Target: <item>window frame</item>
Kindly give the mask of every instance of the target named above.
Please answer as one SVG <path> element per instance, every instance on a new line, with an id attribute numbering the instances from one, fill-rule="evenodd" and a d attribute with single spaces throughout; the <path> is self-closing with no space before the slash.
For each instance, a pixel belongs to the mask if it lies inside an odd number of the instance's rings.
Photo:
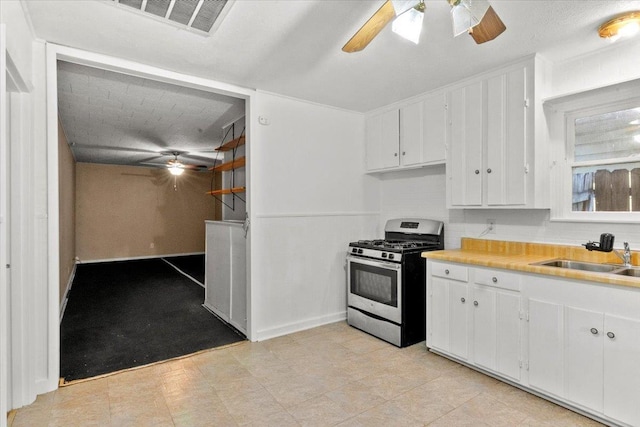
<path id="1" fill-rule="evenodd" d="M 572 175 L 574 167 L 601 165 L 611 165 L 629 163 L 636 161 L 640 162 L 640 146 L 638 158 L 632 157 L 575 162 L 574 158 L 575 146 L 575 119 L 603 113 L 634 108 L 640 108 L 640 79 L 635 80 L 597 89 L 546 100 L 544 104 L 549 126 L 551 174 L 551 198 L 550 221 L 564 222 L 623 223 L 640 223 L 640 212 L 585 212 L 572 210 Z M 553 184 L 560 181 L 559 185 Z"/>

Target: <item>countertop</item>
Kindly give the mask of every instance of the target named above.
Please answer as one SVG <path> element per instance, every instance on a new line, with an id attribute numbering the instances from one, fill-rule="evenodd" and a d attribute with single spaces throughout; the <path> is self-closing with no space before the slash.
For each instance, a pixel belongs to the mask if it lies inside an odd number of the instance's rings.
<path id="1" fill-rule="evenodd" d="M 621 260 L 613 253 L 594 252 L 587 251 L 584 247 L 492 240 L 464 238 L 461 241 L 461 249 L 426 252 L 422 253 L 422 257 L 434 260 L 438 260 L 533 273 L 572 279 L 584 280 L 608 284 L 640 288 L 640 278 L 604 273 L 600 273 L 536 265 L 530 264 L 553 259 L 566 259 L 580 261 L 602 263 L 621 264 Z M 640 264 L 640 253 L 632 251 L 631 263 L 636 267 Z"/>

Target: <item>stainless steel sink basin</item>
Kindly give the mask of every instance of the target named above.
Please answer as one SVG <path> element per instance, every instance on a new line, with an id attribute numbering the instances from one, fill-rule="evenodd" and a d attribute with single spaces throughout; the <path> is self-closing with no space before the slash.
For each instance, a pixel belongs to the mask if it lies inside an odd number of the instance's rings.
<path id="1" fill-rule="evenodd" d="M 533 264 L 536 265 L 554 267 L 567 269 L 578 270 L 593 272 L 601 272 L 608 273 L 612 272 L 621 268 L 619 265 L 603 264 L 584 262 L 569 260 L 556 259 L 554 260 L 545 261 Z M 637 276 L 640 277 L 640 272 Z"/>
<path id="2" fill-rule="evenodd" d="M 640 277 L 640 268 L 625 268 L 618 271 L 615 271 L 614 274 L 626 276 L 635 277 Z"/>

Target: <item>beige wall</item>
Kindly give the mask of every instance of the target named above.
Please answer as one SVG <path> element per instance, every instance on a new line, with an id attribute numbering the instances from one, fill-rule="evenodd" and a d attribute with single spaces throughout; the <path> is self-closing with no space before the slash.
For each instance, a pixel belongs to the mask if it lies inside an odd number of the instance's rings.
<path id="1" fill-rule="evenodd" d="M 76 168 L 75 161 L 70 149 L 60 121 L 58 123 L 58 158 L 59 168 L 58 172 L 59 178 L 59 222 L 60 284 L 59 282 L 60 301 L 62 302 L 75 261 L 76 251 L 75 218 L 75 211 L 76 195 L 75 191 Z"/>
<path id="2" fill-rule="evenodd" d="M 210 189 L 211 174 L 186 171 L 177 178 L 177 191 L 174 191 L 174 178 L 164 169 L 76 163 L 76 240 L 77 256 L 83 261 L 201 252 L 205 251 L 205 219 L 220 219 L 216 212 L 215 199 L 204 194 Z"/>

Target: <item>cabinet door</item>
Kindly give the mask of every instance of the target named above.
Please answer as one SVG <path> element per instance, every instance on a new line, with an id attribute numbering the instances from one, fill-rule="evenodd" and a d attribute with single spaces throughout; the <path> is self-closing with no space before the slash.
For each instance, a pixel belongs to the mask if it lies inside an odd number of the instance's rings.
<path id="1" fill-rule="evenodd" d="M 469 321 L 468 312 L 468 286 L 466 283 L 450 281 L 449 286 L 449 352 L 462 359 L 468 359 L 468 354 Z"/>
<path id="2" fill-rule="evenodd" d="M 533 388 L 539 389 L 557 396 L 563 396 L 563 354 L 562 350 L 563 338 L 563 322 L 562 317 L 563 309 L 562 305 L 537 300 L 529 299 L 529 385 Z"/>
<path id="3" fill-rule="evenodd" d="M 526 203 L 526 107 L 525 103 L 526 93 L 526 71 L 524 67 L 513 71 L 490 78 L 487 82 L 487 154 L 486 167 L 487 187 L 487 196 L 486 201 L 488 205 L 522 205 Z"/>
<path id="4" fill-rule="evenodd" d="M 449 351 L 449 290 L 448 281 L 444 279 L 434 277 L 431 279 L 429 293 L 430 301 L 428 306 L 429 314 L 429 323 L 426 330 L 430 332 L 428 342 L 429 347 L 435 348 L 447 352 Z"/>
<path id="5" fill-rule="evenodd" d="M 445 162 L 446 153 L 447 119 L 447 106 L 446 93 L 442 93 L 427 97 L 424 102 L 424 108 L 422 160 L 425 163 Z"/>
<path id="6" fill-rule="evenodd" d="M 566 398 L 576 403 L 595 410 L 601 413 L 603 405 L 603 336 L 604 318 L 603 313 L 571 307 L 565 307 L 565 335 L 564 339 L 565 361 L 564 366 Z"/>
<path id="7" fill-rule="evenodd" d="M 423 130 L 423 102 L 417 102 L 401 108 L 400 113 L 400 151 L 401 155 L 400 160 L 401 164 L 405 166 L 420 164 L 422 160 Z"/>
<path id="8" fill-rule="evenodd" d="M 370 116 L 366 121 L 366 131 L 367 169 L 372 170 L 381 169 L 399 166 L 399 113 L 397 109 Z"/>
<path id="9" fill-rule="evenodd" d="M 230 267 L 231 273 L 230 294 L 231 303 L 229 323 L 244 333 L 246 333 L 247 318 L 246 301 L 246 288 L 247 284 L 246 279 L 246 242 L 243 228 L 231 227 L 231 263 Z"/>
<path id="10" fill-rule="evenodd" d="M 450 112 L 450 137 L 447 164 L 450 188 L 449 193 L 451 206 L 470 206 L 482 204 L 482 175 L 483 113 L 483 82 L 478 82 L 455 90 L 451 93 Z"/>
<path id="11" fill-rule="evenodd" d="M 475 286 L 473 289 L 473 300 L 471 309 L 473 313 L 473 323 L 474 331 L 473 335 L 474 349 L 474 363 L 480 366 L 494 371 L 496 367 L 496 290 L 482 286 Z"/>
<path id="12" fill-rule="evenodd" d="M 521 302 L 520 293 L 498 290 L 496 295 L 496 371 L 513 379 L 519 382 L 520 378 L 521 344 L 521 319 L 520 321 Z"/>
<path id="13" fill-rule="evenodd" d="M 640 425 L 640 321 L 618 317 L 610 315 L 605 315 L 604 342 L 604 414 L 627 424 L 636 426 Z M 613 338 L 609 338 L 609 333 L 613 334 Z"/>
<path id="14" fill-rule="evenodd" d="M 230 234 L 228 227 L 212 227 L 210 236 L 208 232 L 207 247 L 207 260 L 211 259 L 211 264 L 206 265 L 208 269 L 206 289 L 208 305 L 225 321 L 229 321 L 230 308 L 231 262 L 231 252 L 230 247 L 231 243 Z"/>

